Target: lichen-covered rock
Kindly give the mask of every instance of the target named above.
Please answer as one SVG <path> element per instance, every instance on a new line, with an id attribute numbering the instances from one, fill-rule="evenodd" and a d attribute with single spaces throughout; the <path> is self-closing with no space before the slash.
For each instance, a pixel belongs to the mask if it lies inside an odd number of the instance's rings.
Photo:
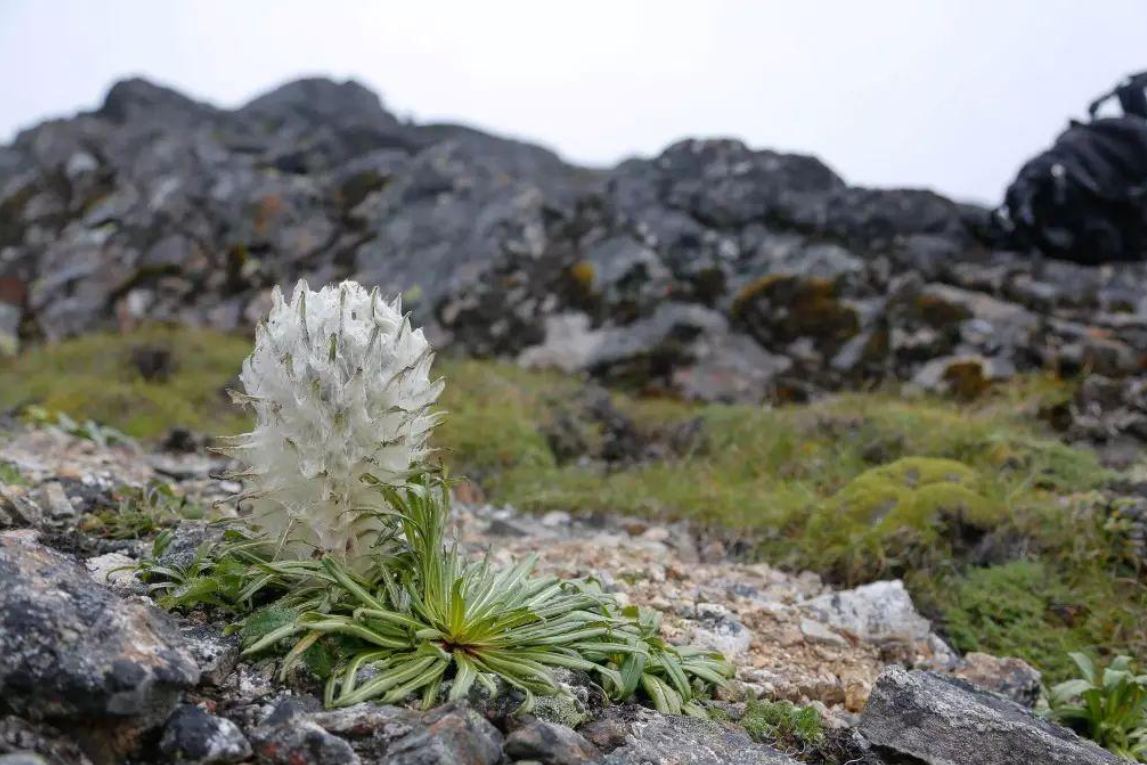
<path id="1" fill-rule="evenodd" d="M 180 628 L 189 650 L 199 667 L 201 684 L 215 686 L 221 685 L 233 671 L 239 659 L 241 641 L 239 635 L 223 635 L 221 628 L 205 625 L 187 625 Z"/>
<path id="2" fill-rule="evenodd" d="M 45 722 L 33 723 L 14 715 L 0 715 L 0 743 L 1 763 L 4 758 L 35 757 L 42 763 L 49 765 L 92 765 L 91 761 L 73 739 L 57 728 Z"/>
<path id="3" fill-rule="evenodd" d="M 174 763 L 181 765 L 226 765 L 244 760 L 252 755 L 251 746 L 237 725 L 229 720 L 211 715 L 196 705 L 185 705 L 178 708 L 167 721 L 159 746 L 160 751 Z"/>
<path id="4" fill-rule="evenodd" d="M 746 403 L 756 404 L 771 397 L 779 378 L 791 369 L 793 363 L 787 356 L 768 352 L 746 334 L 735 332 L 706 334 L 694 341 L 691 348 L 692 362 L 675 369 L 671 377 L 672 387 L 688 399 L 705 402 Z"/>
<path id="5" fill-rule="evenodd" d="M 861 320 L 857 310 L 843 301 L 835 280 L 819 277 L 803 277 L 785 274 L 769 274 L 744 287 L 734 300 L 732 311 L 735 318 L 759 341 L 769 350 L 780 350 L 802 338 L 810 340 L 819 353 L 830 355 L 861 330 Z"/>
<path id="6" fill-rule="evenodd" d="M 175 705 L 182 690 L 196 685 L 200 671 L 168 616 L 141 599 L 122 600 L 94 581 L 80 564 L 39 544 L 29 532 L 0 533 L 0 651 L 6 659 L 0 663 L 0 694 L 9 710 L 34 719 L 51 719 L 63 724 L 84 726 L 91 748 L 101 749 L 103 728 L 114 729 L 115 747 L 131 745 L 134 733 L 160 724 Z"/>
<path id="7" fill-rule="evenodd" d="M 797 765 L 797 761 L 767 746 L 755 743 L 744 733 L 726 729 L 713 722 L 687 717 L 666 716 L 644 709 L 635 709 L 629 718 L 622 721 L 625 731 L 624 744 L 614 749 L 600 760 L 605 765 L 645 765 L 649 763 L 680 765 Z"/>
<path id="8" fill-rule="evenodd" d="M 223 539 L 224 529 L 220 526 L 201 521 L 185 521 L 173 528 L 170 540 L 159 555 L 157 562 L 162 566 L 177 570 L 184 570 L 192 564 L 203 547 L 212 545 Z"/>
<path id="9" fill-rule="evenodd" d="M 30 339 L 56 338 L 147 321 L 176 321 L 234 330 L 257 322 L 272 286 L 305 277 L 328 282 L 350 277 L 404 297 L 421 322 L 431 322 L 436 345 L 479 356 L 546 358 L 583 371 L 584 341 L 615 330 L 645 332 L 662 307 L 683 304 L 711 311 L 745 330 L 731 333 L 707 323 L 683 354 L 674 342 L 643 342 L 655 352 L 593 369 L 603 379 L 626 379 L 702 400 L 785 401 L 868 382 L 915 379 L 958 395 L 973 395 L 999 376 L 1052 367 L 1072 377 L 1083 370 L 1142 380 L 1147 352 L 1143 263 L 1117 263 L 1091 268 L 1006 250 L 987 209 L 954 202 L 927 190 L 852 188 L 817 158 L 752 148 L 737 140 L 688 139 L 657 154 L 594 170 L 569 165 L 550 150 L 461 126 L 402 122 L 362 85 L 311 78 L 284 85 L 236 110 L 220 109 L 138 79 L 115 84 L 101 109 L 29 128 L 0 151 L 0 356 Z M 1103 438 L 1137 429 L 1136 442 L 1147 440 L 1142 419 L 1105 418 Z"/>
<path id="10" fill-rule="evenodd" d="M 269 765 L 358 765 L 361 760 L 347 741 L 330 733 L 321 726 L 306 718 L 306 708 L 301 702 L 287 701 L 279 704 L 258 727 L 249 733 L 257 761 Z"/>
<path id="11" fill-rule="evenodd" d="M 145 594 L 146 588 L 133 568 L 137 561 L 129 556 L 119 553 L 113 552 L 89 558 L 83 562 L 94 580 L 122 594 L 133 594 L 140 595 Z"/>
<path id="12" fill-rule="evenodd" d="M 895 643 L 913 645 L 928 638 L 931 630 L 930 622 L 917 612 L 910 596 L 900 580 L 869 583 L 853 589 L 824 594 L 802 604 L 801 607 L 835 629 L 843 631 L 861 640 L 878 644 Z"/>
<path id="13" fill-rule="evenodd" d="M 841 647 L 848 645 L 848 639 L 843 635 L 822 622 L 812 619 L 805 618 L 800 621 L 800 631 L 806 643 Z"/>
<path id="14" fill-rule="evenodd" d="M 409 732 L 391 743 L 386 751 L 386 761 L 398 765 L 494 765 L 502 759 L 502 736 L 496 728 L 463 703 L 450 703 L 408 719 Z"/>
<path id="15" fill-rule="evenodd" d="M 735 660 L 744 655 L 749 649 L 752 642 L 752 633 L 726 609 L 709 604 L 699 609 L 700 619 L 690 632 L 690 643 L 699 647 L 722 653 L 726 659 Z"/>
<path id="16" fill-rule="evenodd" d="M 860 731 L 871 744 L 902 756 L 915 758 L 929 765 L 1014 765 L 1018 763 L 1055 763 L 1059 765 L 1117 765 L 1119 758 L 1066 729 L 1035 717 L 1023 707 L 994 695 L 976 690 L 973 686 L 935 674 L 892 667 L 884 672 L 870 696 L 861 718 Z"/>
<path id="17" fill-rule="evenodd" d="M 601 689 L 584 673 L 559 668 L 553 671 L 554 678 L 561 689 L 560 693 L 549 696 L 536 697 L 533 715 L 543 720 L 571 728 L 575 728 L 590 719 L 599 708 L 608 704 Z"/>
<path id="18" fill-rule="evenodd" d="M 913 383 L 923 389 L 931 392 L 945 394 L 965 400 L 971 400 L 986 392 L 995 383 L 1013 377 L 1016 371 L 1015 364 L 1006 359 L 988 358 L 976 355 L 964 355 L 962 356 L 943 356 L 932 360 L 922 366 L 913 378 Z"/>
<path id="19" fill-rule="evenodd" d="M 323 712 L 316 698 L 282 700 L 251 734 L 256 755 L 262 762 L 286 765 L 329 765 L 353 763 L 384 762 L 400 765 L 495 765 L 502 757 L 502 737 L 499 731 L 464 703 L 447 703 L 427 712 L 369 703 Z"/>
<path id="20" fill-rule="evenodd" d="M 691 400 L 757 403 L 767 398 L 777 377 L 791 368 L 792 364 L 785 356 L 768 352 L 746 334 L 730 331 L 727 320 L 718 312 L 699 306 L 680 303 L 662 303 L 650 315 L 628 324 L 592 328 L 590 317 L 577 311 L 546 317 L 544 339 L 519 355 L 518 362 L 528 367 L 557 368 L 569 372 L 589 371 L 600 377 L 617 381 L 639 382 L 649 386 L 675 390 Z"/>

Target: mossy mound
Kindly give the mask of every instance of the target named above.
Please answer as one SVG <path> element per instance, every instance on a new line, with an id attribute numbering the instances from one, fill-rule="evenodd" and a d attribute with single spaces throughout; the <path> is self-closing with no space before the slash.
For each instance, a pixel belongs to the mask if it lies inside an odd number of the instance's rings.
<path id="1" fill-rule="evenodd" d="M 970 532 L 981 534 L 1004 520 L 1001 506 L 980 493 L 981 480 L 973 469 L 955 460 L 925 457 L 909 457 L 864 472 L 812 512 L 799 537 L 808 554 L 818 556 L 833 569 L 838 578 L 851 584 L 930 564 L 930 559 L 951 557 L 952 541 Z"/>

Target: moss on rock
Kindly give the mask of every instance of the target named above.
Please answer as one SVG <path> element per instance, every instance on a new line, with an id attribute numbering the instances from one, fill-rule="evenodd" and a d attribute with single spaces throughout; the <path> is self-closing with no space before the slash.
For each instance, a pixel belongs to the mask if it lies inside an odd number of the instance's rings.
<path id="1" fill-rule="evenodd" d="M 733 316 L 748 327 L 751 333 L 767 345 L 788 343 L 801 337 L 812 337 L 819 346 L 836 347 L 860 331 L 860 320 L 856 310 L 840 301 L 835 280 L 819 277 L 806 277 L 784 274 L 770 274 L 759 278 L 745 286 L 735 298 L 732 305 Z"/>

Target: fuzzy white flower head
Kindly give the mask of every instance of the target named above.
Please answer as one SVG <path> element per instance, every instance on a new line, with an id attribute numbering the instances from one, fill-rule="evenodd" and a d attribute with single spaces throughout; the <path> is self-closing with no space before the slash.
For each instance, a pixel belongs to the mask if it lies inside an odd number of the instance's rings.
<path id="1" fill-rule="evenodd" d="M 288 303 L 276 287 L 269 318 L 257 327 L 255 349 L 244 363 L 240 379 L 246 393 L 234 397 L 254 409 L 258 421 L 252 432 L 231 439 L 221 450 L 247 463 L 241 500 L 248 502 L 250 524 L 267 537 L 281 543 L 285 554 L 301 558 L 328 551 L 350 561 L 368 550 L 385 526 L 386 503 L 374 484 L 400 484 L 419 468 L 429 451 L 425 443 L 439 415 L 430 411 L 444 384 L 428 379 L 433 353 L 421 329 L 412 329 L 398 299 L 389 303 L 351 280 L 314 292 L 301 280 Z"/>

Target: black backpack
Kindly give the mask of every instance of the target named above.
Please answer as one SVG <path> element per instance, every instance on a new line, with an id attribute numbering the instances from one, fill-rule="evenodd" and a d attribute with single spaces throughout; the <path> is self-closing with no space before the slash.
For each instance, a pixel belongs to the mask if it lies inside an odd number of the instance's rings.
<path id="1" fill-rule="evenodd" d="M 1025 163 L 1007 192 L 999 217 L 1013 246 L 1037 248 L 1049 256 L 1089 264 L 1116 261 L 1147 260 L 1147 72 L 1132 77 L 1090 105 L 1090 122 L 1072 122 L 1051 148 Z M 1101 105 L 1113 97 L 1118 99 L 1124 115 L 1118 117 L 1097 118 Z"/>

